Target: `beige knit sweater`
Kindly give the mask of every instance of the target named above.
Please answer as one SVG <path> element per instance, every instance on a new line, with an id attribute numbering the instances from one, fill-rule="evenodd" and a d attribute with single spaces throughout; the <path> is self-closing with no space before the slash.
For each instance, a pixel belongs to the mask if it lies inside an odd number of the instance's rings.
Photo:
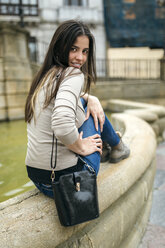
<path id="1" fill-rule="evenodd" d="M 47 108 L 43 109 L 43 105 L 45 97 L 45 88 L 46 84 L 40 91 L 37 97 L 35 107 L 35 114 L 36 122 L 32 119 L 30 123 L 27 124 L 27 135 L 28 139 L 27 148 L 27 153 L 25 161 L 26 165 L 33 167 L 47 170 L 51 170 L 50 163 L 52 140 L 53 131 L 58 140 L 57 153 L 57 163 L 56 170 L 60 170 L 76 165 L 77 161 L 77 156 L 64 145 L 73 144 L 78 138 L 78 128 L 82 125 L 85 120 L 85 113 L 80 99 L 80 95 L 83 89 L 84 81 L 84 75 L 77 69 L 74 70 L 80 73 L 67 77 L 62 81 L 60 86 L 55 100 L 51 102 Z M 68 72 L 74 68 L 67 68 Z"/>

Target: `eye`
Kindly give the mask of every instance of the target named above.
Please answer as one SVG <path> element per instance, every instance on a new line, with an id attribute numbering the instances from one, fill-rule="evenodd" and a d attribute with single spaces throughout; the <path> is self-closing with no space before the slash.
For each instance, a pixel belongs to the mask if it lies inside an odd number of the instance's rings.
<path id="1" fill-rule="evenodd" d="M 86 48 L 83 52 L 84 54 L 88 54 L 89 52 L 88 48 L 87 50 Z"/>
<path id="2" fill-rule="evenodd" d="M 71 47 L 71 51 L 76 52 L 77 50 L 77 48 L 73 47 Z"/>

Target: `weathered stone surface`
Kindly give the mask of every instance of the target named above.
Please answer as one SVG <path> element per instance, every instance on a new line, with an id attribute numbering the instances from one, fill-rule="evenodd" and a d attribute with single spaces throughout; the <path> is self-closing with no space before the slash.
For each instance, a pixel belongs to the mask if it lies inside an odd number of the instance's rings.
<path id="1" fill-rule="evenodd" d="M 162 143 L 157 146 L 156 154 L 157 168 L 154 183 L 154 188 L 153 186 L 154 192 L 153 196 L 152 207 L 149 222 L 144 236 L 141 242 L 141 245 L 137 248 L 149 248 L 147 247 L 156 248 L 154 247 L 163 248 L 165 247 L 165 142 Z"/>
<path id="2" fill-rule="evenodd" d="M 25 93 L 20 93 L 22 94 L 16 94 L 18 95 L 13 94 L 7 95 L 8 108 L 13 108 L 22 107 L 20 108 L 24 107 L 25 103 L 26 95 Z"/>
<path id="3" fill-rule="evenodd" d="M 25 116 L 24 112 L 25 114 L 24 110 L 24 106 L 20 107 L 18 107 L 10 108 L 8 110 L 8 117 L 10 120 L 23 119 L 24 119 L 24 114 Z"/>
<path id="4" fill-rule="evenodd" d="M 7 81 L 6 84 L 6 91 L 8 95 L 13 94 L 18 95 L 16 94 L 24 93 L 26 98 L 27 94 L 27 93 L 30 87 L 31 82 L 30 81 L 22 80 L 18 80 L 16 81 Z"/>
<path id="5" fill-rule="evenodd" d="M 165 117 L 165 107 L 161 106 L 157 107 L 158 106 L 153 106 L 153 108 L 152 106 L 150 110 L 159 116 L 159 118 L 161 118 Z"/>
<path id="6" fill-rule="evenodd" d="M 159 137 L 160 131 L 159 127 L 157 123 L 152 123 L 151 126 L 153 129 L 157 137 Z"/>
<path id="7" fill-rule="evenodd" d="M 138 101 L 142 99 L 155 98 L 164 97 L 165 95 L 165 85 L 163 81 L 159 80 L 114 80 L 112 79 L 106 82 L 97 82 L 96 86 L 92 88 L 92 94 L 96 95 L 99 99 L 103 100 L 116 99 L 128 99 Z"/>
<path id="8" fill-rule="evenodd" d="M 0 95 L 0 109 L 4 109 L 6 105 L 5 96 L 4 95 Z"/>
<path id="9" fill-rule="evenodd" d="M 162 106 L 164 106 L 165 108 L 165 98 L 164 97 L 160 97 L 158 98 L 150 98 L 138 99 L 139 103 L 140 102 L 151 104 Z M 136 102 L 136 99 L 135 100 Z"/>
<path id="10" fill-rule="evenodd" d="M 160 66 L 160 70 L 161 74 L 160 72 L 161 79 L 165 81 L 165 58 L 163 58 L 159 61 L 161 62 Z"/>
<path id="11" fill-rule="evenodd" d="M 109 111 L 116 112 L 124 112 L 130 110 L 134 110 L 135 112 L 133 113 L 136 113 L 136 111 L 135 110 L 139 111 L 140 110 L 147 111 L 146 113 L 146 115 L 148 111 L 156 115 L 160 118 L 164 117 L 165 115 L 165 107 L 157 105 L 150 104 L 137 102 L 123 100 L 117 99 L 113 99 L 115 100 L 109 100 L 107 104 L 107 107 Z M 137 113 L 138 114 L 138 111 Z"/>
<path id="12" fill-rule="evenodd" d="M 0 81 L 4 79 L 4 75 L 3 64 L 3 60 L 4 59 L 0 58 Z"/>
<path id="13" fill-rule="evenodd" d="M 3 37 L 0 41 L 1 42 L 0 45 L 4 45 L 1 47 L 5 46 L 5 49 L 2 49 L 1 54 L 1 56 L 13 57 L 17 55 L 17 57 L 27 58 L 28 57 L 27 40 L 29 33 L 28 35 L 28 31 L 26 31 L 18 26 L 10 24 L 4 23 L 0 23 L 0 36 Z M 26 36 L 26 40 L 25 38 Z"/>
<path id="14" fill-rule="evenodd" d="M 157 120 L 158 118 L 158 116 L 154 113 L 150 111 L 146 110 L 148 111 L 142 109 L 138 109 L 134 110 L 129 109 L 124 111 L 125 113 L 134 115 L 148 122 L 153 122 Z"/>
<path id="15" fill-rule="evenodd" d="M 4 61 L 5 71 L 6 69 L 5 77 L 7 82 L 8 81 L 12 81 L 19 80 L 28 81 L 32 79 L 32 73 L 30 65 L 30 62 L 28 60 L 24 61 L 18 61 L 12 58 L 9 58 Z"/>
<path id="16" fill-rule="evenodd" d="M 142 242 L 138 248 L 164 248 L 165 246 L 165 228 L 152 224 L 149 223 L 148 228 L 147 226 L 146 234 Z"/>
<path id="17" fill-rule="evenodd" d="M 7 247 L 18 248 L 44 247 L 53 248 L 64 242 L 75 234 L 78 240 L 79 247 L 102 247 L 109 247 L 120 248 L 119 244 L 122 244 L 135 225 L 139 225 L 138 223 L 139 215 L 148 200 L 152 188 L 152 184 L 155 172 L 155 159 L 156 141 L 154 133 L 151 127 L 145 122 L 136 117 L 124 114 L 113 115 L 113 124 L 117 123 L 118 127 L 125 126 L 125 132 L 123 138 L 124 142 L 130 146 L 131 150 L 131 154 L 129 158 L 116 164 L 104 164 L 98 177 L 98 189 L 100 209 L 101 214 L 99 219 L 73 227 L 65 228 L 60 226 L 57 214 L 53 200 L 44 196 L 36 190 L 31 193 L 26 193 L 8 201 L 0 204 L 0 247 L 7 248 Z M 142 232 L 139 231 L 131 244 L 138 244 L 141 238 Z M 144 216 L 143 229 L 146 224 L 146 215 Z M 69 245 L 70 240 L 67 247 L 78 247 L 76 242 L 74 246 Z M 123 248 L 133 248 L 129 245 Z M 129 239 L 126 243 L 129 244 Z"/>
<path id="18" fill-rule="evenodd" d="M 31 63 L 32 74 L 34 77 L 39 70 L 40 69 L 40 65 L 39 65 L 35 63 Z"/>
<path id="19" fill-rule="evenodd" d="M 157 137 L 162 141 L 163 139 L 163 133 L 165 130 L 165 118 L 163 117 L 164 118 L 160 118 L 153 123 L 151 123 L 151 127 L 152 127 Z"/>
<path id="20" fill-rule="evenodd" d="M 5 88 L 4 90 L 5 86 L 4 88 L 4 82 L 0 81 L 0 95 L 4 95 L 4 94 Z"/>
<path id="21" fill-rule="evenodd" d="M 159 127 L 160 133 L 162 134 L 164 132 L 165 128 L 165 117 L 163 118 L 161 118 L 156 121 L 156 123 Z"/>
<path id="22" fill-rule="evenodd" d="M 1 120 L 4 116 L 5 120 L 16 119 L 24 117 L 24 111 L 21 111 L 24 107 L 27 94 L 33 77 L 28 52 L 28 32 L 18 27 L 1 23 L 0 24 L 0 53 L 3 59 L 0 58 L 0 111 L 2 112 L 6 111 L 5 115 L 1 113 Z M 14 113 L 16 114 L 14 118 Z M 6 98 L 6 101 L 3 99 Z"/>
<path id="23" fill-rule="evenodd" d="M 152 210 L 151 210 L 152 212 L 150 220 L 151 223 L 159 226 L 165 227 L 165 214 L 164 216 L 165 210 L 165 204 L 164 206 L 165 200 L 165 196 L 164 191 L 158 190 L 156 191 L 154 191 L 154 195 L 153 199 Z"/>
<path id="24" fill-rule="evenodd" d="M 120 248 L 133 248 L 137 247 L 138 242 L 139 244 L 140 237 L 142 237 L 145 231 L 145 227 L 147 222 L 148 222 L 149 217 L 152 203 L 152 193 L 150 193 L 150 195 L 145 205 L 140 213 L 136 223 L 133 227 L 131 232 L 130 232 L 128 236 L 120 246 Z"/>
<path id="25" fill-rule="evenodd" d="M 24 248 L 31 247 L 40 247 L 44 248 L 49 247 L 55 247 L 60 242 L 65 240 L 72 235 L 75 228 L 65 228 L 60 225 L 55 207 L 54 201 L 44 196 L 36 190 L 32 191 L 34 192 L 29 192 L 20 196 L 15 198 L 14 201 L 9 200 L 4 203 L 0 204 L 1 213 L 2 213 L 0 217 L 1 221 L 0 243 L 0 247 Z"/>
<path id="26" fill-rule="evenodd" d="M 6 110 L 5 109 L 1 109 L 0 107 L 0 119 L 1 121 L 5 119 L 6 119 Z"/>

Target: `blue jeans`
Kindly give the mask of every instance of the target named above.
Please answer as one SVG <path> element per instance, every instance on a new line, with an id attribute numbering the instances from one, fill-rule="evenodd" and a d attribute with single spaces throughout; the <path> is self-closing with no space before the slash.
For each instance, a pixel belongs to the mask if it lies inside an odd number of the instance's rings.
<path id="1" fill-rule="evenodd" d="M 90 115 L 89 117 L 78 130 L 79 132 L 83 131 L 83 138 L 85 138 L 93 135 L 97 133 L 100 135 L 103 142 L 107 142 L 111 147 L 115 146 L 120 142 L 120 138 L 119 137 L 116 133 L 106 115 L 105 116 L 105 120 L 102 133 L 101 133 L 100 129 L 100 125 L 97 126 L 99 126 L 98 131 L 96 129 L 94 124 L 94 120 L 92 116 Z M 93 167 L 97 175 L 100 167 L 100 154 L 99 152 L 95 152 L 87 156 L 82 157 L 87 163 Z M 85 111 L 85 114 L 87 111 L 87 106 L 86 101 L 82 98 L 81 97 L 81 101 Z"/>
<path id="2" fill-rule="evenodd" d="M 45 195 L 51 198 L 54 198 L 53 194 L 53 190 L 51 185 L 49 185 L 37 182 L 33 182 L 34 184 L 39 190 L 41 192 Z"/>
<path id="3" fill-rule="evenodd" d="M 107 142 L 111 147 L 116 146 L 120 141 L 120 139 L 116 133 L 107 117 L 105 116 L 105 120 L 102 133 L 101 133 L 100 129 L 100 125 L 97 126 L 99 126 L 98 131 L 96 129 L 94 124 L 94 120 L 92 116 L 90 115 L 89 117 L 78 130 L 79 132 L 83 131 L 83 138 L 85 138 L 93 135 L 97 133 L 100 135 L 103 142 Z M 101 157 L 99 152 L 95 152 L 87 156 L 82 156 L 83 160 L 93 167 L 96 173 L 96 175 L 98 174 L 100 166 L 100 159 Z M 51 185 L 47 185 L 40 183 L 35 183 L 36 186 L 41 192 L 50 197 L 53 198 L 53 193 Z M 87 106 L 86 101 L 82 98 L 81 97 L 81 101 L 85 111 L 85 114 L 87 111 Z"/>

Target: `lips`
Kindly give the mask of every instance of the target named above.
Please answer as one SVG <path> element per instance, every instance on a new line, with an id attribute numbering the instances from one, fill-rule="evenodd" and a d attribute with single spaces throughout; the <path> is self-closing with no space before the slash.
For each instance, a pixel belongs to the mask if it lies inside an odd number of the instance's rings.
<path id="1" fill-rule="evenodd" d="M 79 63 L 77 63 L 71 62 L 72 66 L 76 68 L 80 68 L 82 65 Z"/>

